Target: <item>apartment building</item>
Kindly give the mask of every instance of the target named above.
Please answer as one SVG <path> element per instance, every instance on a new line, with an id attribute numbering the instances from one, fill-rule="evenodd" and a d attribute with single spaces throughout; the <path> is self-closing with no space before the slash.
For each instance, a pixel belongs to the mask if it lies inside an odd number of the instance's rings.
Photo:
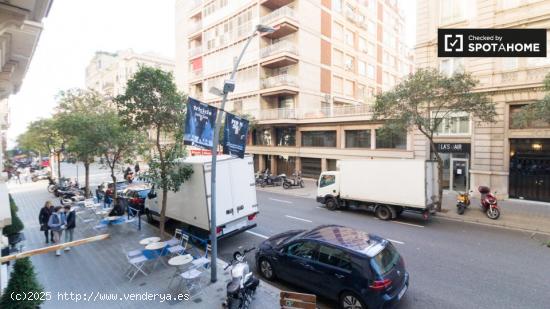
<path id="1" fill-rule="evenodd" d="M 126 49 L 113 53 L 101 51 L 96 52 L 86 69 L 85 83 L 87 88 L 95 90 L 105 95 L 114 97 L 120 94 L 124 93 L 127 81 L 132 77 L 134 73 L 138 71 L 140 65 L 145 65 L 158 68 L 170 72 L 174 72 L 174 65 L 173 60 L 165 58 L 153 53 L 137 53 L 130 49 Z"/>
<path id="2" fill-rule="evenodd" d="M 489 124 L 480 122 L 466 114 L 456 114 L 449 118 L 437 136 L 438 147 L 445 159 L 445 179 L 447 188 L 454 190 L 474 189 L 481 185 L 486 185 L 497 191 L 499 196 L 550 202 L 550 123 L 532 122 L 529 128 L 520 129 L 514 126 L 511 117 L 523 106 L 544 97 L 542 80 L 550 71 L 550 58 L 437 58 L 437 28 L 550 28 L 550 1 L 528 0 L 418 0 L 417 5 L 417 43 L 415 51 L 415 67 L 434 67 L 446 74 L 464 70 L 474 75 L 481 82 L 476 90 L 486 92 L 496 104 L 497 122 Z M 428 156 L 428 149 L 419 137 L 414 143 L 417 156 Z"/>
<path id="3" fill-rule="evenodd" d="M 300 169 L 304 176 L 315 177 L 323 170 L 336 168 L 336 160 L 349 158 L 398 157 L 409 158 L 413 156 L 412 135 L 392 136 L 378 130 L 381 124 L 373 121 L 370 107 L 375 93 L 392 87 L 405 75 L 412 71 L 412 55 L 404 44 L 404 22 L 397 1 L 369 0 L 216 0 L 198 1 L 176 1 L 176 78 L 178 85 L 191 96 L 213 105 L 219 104 L 220 98 L 208 91 L 213 87 L 220 87 L 229 76 L 234 59 L 241 51 L 245 42 L 252 34 L 256 23 L 274 27 L 275 32 L 254 37 L 243 58 L 236 76 L 236 89 L 230 96 L 226 110 L 253 116 L 256 124 L 250 136 L 247 152 L 255 155 L 255 170 L 269 169 L 274 173 L 291 173 Z"/>

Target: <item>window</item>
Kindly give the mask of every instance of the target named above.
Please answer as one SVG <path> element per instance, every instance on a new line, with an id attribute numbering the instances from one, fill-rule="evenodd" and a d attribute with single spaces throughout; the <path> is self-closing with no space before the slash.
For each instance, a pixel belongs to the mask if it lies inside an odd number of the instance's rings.
<path id="1" fill-rule="evenodd" d="M 343 92 L 343 79 L 340 77 L 334 76 L 333 79 L 333 88 L 335 93 L 338 94 L 342 94 Z"/>
<path id="2" fill-rule="evenodd" d="M 368 43 L 368 52 L 366 52 L 370 55 L 374 56 L 375 54 L 375 45 L 372 43 Z"/>
<path id="3" fill-rule="evenodd" d="M 502 10 L 514 8 L 519 6 L 521 0 L 500 0 L 501 8 Z"/>
<path id="4" fill-rule="evenodd" d="M 302 131 L 302 146 L 307 147 L 336 147 L 336 131 Z"/>
<path id="5" fill-rule="evenodd" d="M 375 79 L 375 70 L 374 65 L 369 64 L 367 68 L 367 76 L 372 79 Z"/>
<path id="6" fill-rule="evenodd" d="M 371 130 L 345 130 L 345 148 L 371 148 Z"/>
<path id="7" fill-rule="evenodd" d="M 518 58 L 516 57 L 504 57 L 506 58 L 501 58 L 502 60 L 502 70 L 506 70 L 505 71 L 517 69 L 518 65 Z"/>
<path id="8" fill-rule="evenodd" d="M 350 46 L 354 46 L 354 34 L 351 30 L 347 29 L 345 29 L 345 43 Z"/>
<path id="9" fill-rule="evenodd" d="M 442 0 L 438 3 L 440 3 L 440 20 L 441 24 L 447 24 L 460 21 L 466 18 L 466 5 L 468 1 L 460 0 Z"/>
<path id="10" fill-rule="evenodd" d="M 271 145 L 272 138 L 271 135 L 271 131 L 268 127 L 263 129 L 258 129 L 254 130 L 253 141 L 253 145 L 256 145 L 267 146 Z"/>
<path id="11" fill-rule="evenodd" d="M 388 243 L 386 247 L 379 253 L 375 257 L 370 260 L 371 265 L 377 274 L 382 275 L 393 269 L 393 268 L 400 258 L 400 256 L 391 243 Z"/>
<path id="12" fill-rule="evenodd" d="M 400 132 L 398 131 L 385 128 L 381 128 L 376 130 L 376 148 L 400 149 L 406 149 L 406 144 L 407 138 L 406 131 L 404 130 Z"/>
<path id="13" fill-rule="evenodd" d="M 335 175 L 323 175 L 320 180 L 319 188 L 320 187 L 325 187 L 331 185 L 335 183 Z"/>
<path id="14" fill-rule="evenodd" d="M 362 100 L 366 99 L 367 98 L 366 87 L 365 85 L 359 84 L 357 86 L 357 99 Z"/>
<path id="15" fill-rule="evenodd" d="M 335 22 L 334 25 L 333 32 L 334 38 L 341 40 L 345 39 L 344 38 L 344 29 L 342 25 L 338 23 Z"/>
<path id="16" fill-rule="evenodd" d="M 342 10 L 342 0 L 333 0 L 332 3 L 332 10 L 336 11 L 337 12 L 341 12 Z"/>
<path id="17" fill-rule="evenodd" d="M 510 105 L 509 119 L 510 129 L 520 129 L 520 128 L 515 120 L 516 115 L 520 112 L 522 108 L 526 106 L 528 104 L 522 104 L 518 105 Z M 550 123 L 543 120 L 537 120 L 529 122 L 525 128 L 550 128 Z"/>
<path id="18" fill-rule="evenodd" d="M 343 52 L 340 51 L 336 49 L 334 49 L 333 58 L 333 62 L 335 66 L 343 67 Z"/>
<path id="19" fill-rule="evenodd" d="M 242 112 L 242 100 L 238 100 L 233 102 L 233 112 L 240 113 Z"/>
<path id="20" fill-rule="evenodd" d="M 443 119 L 440 117 L 443 115 L 433 115 L 432 117 L 437 120 L 441 121 L 437 128 L 434 132 L 438 135 L 459 135 L 470 134 L 470 119 L 469 115 L 465 112 L 456 112 L 448 115 Z"/>
<path id="21" fill-rule="evenodd" d="M 365 62 L 360 60 L 358 62 L 358 71 L 359 75 L 364 76 L 366 76 L 366 68 L 367 66 Z"/>
<path id="22" fill-rule="evenodd" d="M 369 51 L 367 49 L 367 43 L 366 39 L 362 38 L 364 37 L 359 37 L 358 43 L 359 47 L 359 49 L 361 52 L 365 52 Z"/>
<path id="23" fill-rule="evenodd" d="M 310 241 L 305 241 L 303 242 L 297 242 L 292 244 L 287 247 L 287 251 L 288 255 L 292 255 L 293 256 L 312 260 L 315 256 L 317 244 Z"/>
<path id="24" fill-rule="evenodd" d="M 368 28 L 367 26 L 368 32 L 372 35 L 376 35 L 376 23 L 372 21 L 369 21 L 368 24 Z"/>
<path id="25" fill-rule="evenodd" d="M 354 82 L 350 80 L 345 80 L 344 83 L 344 95 L 351 97 L 354 97 Z"/>
<path id="26" fill-rule="evenodd" d="M 352 56 L 346 54 L 345 57 L 345 69 L 348 71 L 353 71 L 354 59 Z"/>
<path id="27" fill-rule="evenodd" d="M 320 245 L 318 252 L 318 261 L 324 264 L 344 269 L 350 270 L 352 269 L 351 260 L 350 256 L 347 253 L 340 249 L 324 245 Z"/>
<path id="28" fill-rule="evenodd" d="M 282 128 L 277 128 L 275 129 L 276 137 L 276 145 L 279 146 L 295 146 L 296 127 L 284 127 Z"/>
<path id="29" fill-rule="evenodd" d="M 439 65 L 439 72 L 445 76 L 450 77 L 454 74 L 457 73 L 463 73 L 464 69 L 463 58 L 448 58 L 446 59 L 441 59 Z"/>

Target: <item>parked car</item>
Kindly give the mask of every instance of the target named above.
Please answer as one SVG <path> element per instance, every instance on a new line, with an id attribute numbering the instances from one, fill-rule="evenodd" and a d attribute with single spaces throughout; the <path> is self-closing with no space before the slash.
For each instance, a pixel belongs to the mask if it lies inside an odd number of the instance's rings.
<path id="1" fill-rule="evenodd" d="M 99 189 L 100 193 L 104 195 L 105 194 L 109 191 L 109 195 L 112 195 L 112 191 L 114 187 L 112 182 L 103 182 L 99 187 Z M 116 188 L 117 194 L 122 194 L 124 190 L 124 189 L 128 187 L 128 183 L 126 181 L 122 180 L 123 181 L 117 181 L 116 184 Z"/>
<path id="2" fill-rule="evenodd" d="M 151 191 L 151 187 L 149 184 L 141 183 L 137 185 L 131 185 L 126 188 L 123 192 L 123 196 L 128 200 L 128 206 L 132 207 L 132 208 L 140 210 L 143 213 L 145 209 L 145 202 L 148 197 L 149 192 Z"/>
<path id="3" fill-rule="evenodd" d="M 339 308 L 391 308 L 397 304 L 408 289 L 409 275 L 405 268 L 404 260 L 394 247 L 391 242 L 381 237 L 351 228 L 337 225 L 323 225 L 310 230 L 293 230 L 273 236 L 262 242 L 256 254 L 256 267 L 266 279 L 271 280 L 278 278 L 302 287 L 316 294 L 338 301 Z"/>

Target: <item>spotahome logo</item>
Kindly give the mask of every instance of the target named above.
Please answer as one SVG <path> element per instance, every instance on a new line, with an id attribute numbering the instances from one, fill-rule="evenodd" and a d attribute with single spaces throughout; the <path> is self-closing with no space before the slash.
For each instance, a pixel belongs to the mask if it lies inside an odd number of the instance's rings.
<path id="1" fill-rule="evenodd" d="M 438 57 L 547 57 L 547 42 L 546 37 L 547 33 L 547 29 L 438 29 Z"/>

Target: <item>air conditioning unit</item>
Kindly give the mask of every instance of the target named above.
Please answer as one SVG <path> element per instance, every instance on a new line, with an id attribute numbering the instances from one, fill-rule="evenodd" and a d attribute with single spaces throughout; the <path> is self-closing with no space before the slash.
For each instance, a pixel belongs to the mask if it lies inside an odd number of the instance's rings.
<path id="1" fill-rule="evenodd" d="M 354 66 L 350 63 L 346 63 L 345 65 L 345 69 L 349 71 L 351 71 L 353 67 Z"/>

